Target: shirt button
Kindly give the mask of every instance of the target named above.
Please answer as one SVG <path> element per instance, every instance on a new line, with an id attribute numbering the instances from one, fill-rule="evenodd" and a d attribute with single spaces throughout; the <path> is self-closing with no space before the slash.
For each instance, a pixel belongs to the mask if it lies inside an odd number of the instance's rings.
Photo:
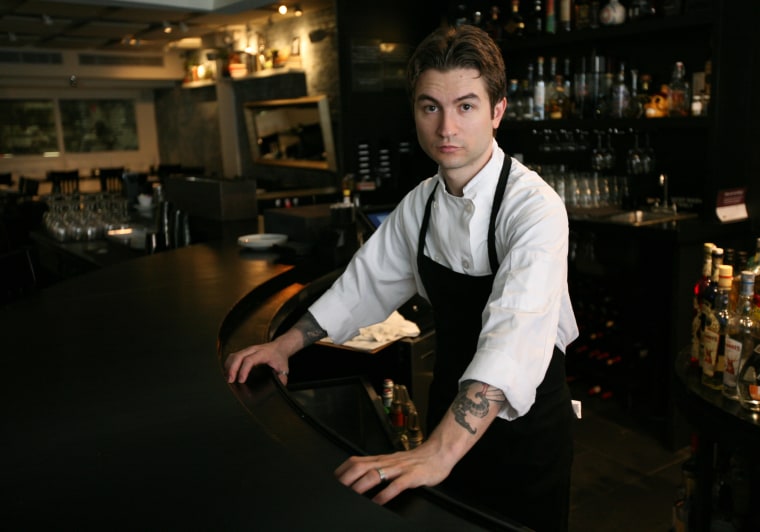
<path id="1" fill-rule="evenodd" d="M 471 203 L 467 203 L 465 206 L 465 212 L 469 214 L 470 214 L 474 211 L 474 207 Z"/>
<path id="2" fill-rule="evenodd" d="M 434 257 L 434 261 L 438 263 L 442 262 L 441 261 L 441 260 L 439 255 L 435 255 Z"/>
<path id="3" fill-rule="evenodd" d="M 466 259 L 462 261 L 462 266 L 464 270 L 468 270 L 470 268 L 470 264 L 468 260 L 466 260 Z"/>

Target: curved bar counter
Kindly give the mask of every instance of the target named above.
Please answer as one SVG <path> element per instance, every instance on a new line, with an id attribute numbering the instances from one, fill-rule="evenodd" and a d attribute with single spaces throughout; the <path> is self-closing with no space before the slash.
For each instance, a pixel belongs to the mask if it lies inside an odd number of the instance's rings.
<path id="1" fill-rule="evenodd" d="M 697 473 L 696 514 L 697 521 L 695 529 L 699 531 L 710 529 L 713 499 L 712 487 L 714 481 L 715 446 L 731 449 L 744 448 L 753 457 L 760 444 L 760 415 L 743 408 L 738 401 L 727 398 L 720 391 L 712 389 L 702 384 L 699 367 L 692 367 L 689 363 L 689 351 L 685 350 L 677 355 L 675 363 L 675 376 L 674 395 L 676 404 L 699 436 L 696 457 Z"/>
<path id="2" fill-rule="evenodd" d="M 303 411 L 267 368 L 258 368 L 245 384 L 226 384 L 219 357 L 244 345 L 270 338 L 323 289 L 330 278 L 312 281 L 296 267 L 274 263 L 271 256 L 241 250 L 231 243 L 200 244 L 125 262 L 69 280 L 0 309 L 2 340 L 2 448 L 3 522 L 10 528 L 62 527 L 70 524 L 80 529 L 143 529 L 364 530 L 456 530 L 521 529 L 479 513 L 433 489 L 411 489 L 383 508 L 338 483 L 331 472 L 358 449 Z M 335 347 L 314 346 L 292 359 L 291 382 L 340 377 L 336 370 L 350 353 Z M 359 366 L 376 363 L 366 355 L 353 358 Z"/>

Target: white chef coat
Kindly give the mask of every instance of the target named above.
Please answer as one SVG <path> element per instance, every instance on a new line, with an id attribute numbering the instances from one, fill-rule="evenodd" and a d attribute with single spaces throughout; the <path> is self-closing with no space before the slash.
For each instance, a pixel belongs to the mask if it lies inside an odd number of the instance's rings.
<path id="1" fill-rule="evenodd" d="M 568 221 L 565 206 L 553 189 L 534 172 L 513 158 L 509 178 L 496 223 L 496 251 L 500 264 L 487 305 L 482 314 L 482 326 L 476 354 L 459 381 L 470 379 L 486 383 L 502 390 L 507 398 L 507 405 L 498 415 L 506 419 L 514 419 L 526 413 L 534 402 L 536 389 L 543 379 L 555 345 L 563 351 L 579 335 L 567 287 Z M 309 310 L 334 341 L 341 343 L 356 335 L 358 328 L 381 321 L 416 293 L 427 297 L 416 267 L 418 237 L 426 203 L 436 182 L 441 182 L 435 193 L 424 253 L 438 263 L 457 272 L 473 276 L 491 274 L 487 248 L 487 231 L 496 186 L 505 155 L 494 140 L 493 154 L 489 162 L 464 188 L 462 198 L 449 194 L 440 173 L 422 182 L 406 195 L 399 204 L 355 255 L 344 272 Z"/>

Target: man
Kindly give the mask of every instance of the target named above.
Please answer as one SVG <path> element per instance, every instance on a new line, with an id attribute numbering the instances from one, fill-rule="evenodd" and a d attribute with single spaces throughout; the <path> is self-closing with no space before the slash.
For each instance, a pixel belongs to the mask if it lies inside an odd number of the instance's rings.
<path id="1" fill-rule="evenodd" d="M 436 362 L 430 394 L 429 427 L 435 427 L 426 442 L 412 450 L 388 455 L 350 458 L 336 470 L 337 478 L 361 494 L 383 483 L 374 500 L 382 505 L 407 488 L 437 485 L 469 502 L 539 530 L 564 530 L 567 526 L 572 440 L 572 407 L 565 379 L 563 350 L 578 335 L 567 287 L 568 222 L 563 202 L 538 175 L 504 154 L 493 137 L 507 107 L 505 71 L 500 50 L 484 32 L 471 26 L 437 30 L 421 43 L 409 62 L 408 77 L 418 138 L 423 149 L 439 166 L 438 173 L 413 189 L 354 257 L 343 274 L 294 327 L 268 344 L 252 346 L 231 355 L 226 364 L 229 381 L 244 382 L 253 365 L 269 364 L 286 383 L 289 356 L 328 334 L 338 343 L 353 337 L 359 327 L 380 321 L 418 291 L 432 303 L 436 333 Z"/>

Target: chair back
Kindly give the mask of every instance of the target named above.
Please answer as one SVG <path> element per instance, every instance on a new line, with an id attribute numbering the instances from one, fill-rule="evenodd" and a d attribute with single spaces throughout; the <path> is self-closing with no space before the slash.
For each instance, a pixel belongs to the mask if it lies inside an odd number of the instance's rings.
<path id="1" fill-rule="evenodd" d="M 112 168 L 100 168 L 98 174 L 101 186 L 101 191 L 103 192 L 124 193 L 123 176 L 125 171 L 124 167 L 116 167 Z"/>
<path id="2" fill-rule="evenodd" d="M 70 171 L 49 171 L 47 175 L 47 179 L 53 182 L 52 191 L 55 194 L 71 194 L 79 192 L 79 170 L 72 170 Z"/>
<path id="3" fill-rule="evenodd" d="M 39 182 L 38 180 L 21 176 L 19 179 L 19 192 L 21 196 L 35 196 L 38 194 L 39 186 Z"/>

